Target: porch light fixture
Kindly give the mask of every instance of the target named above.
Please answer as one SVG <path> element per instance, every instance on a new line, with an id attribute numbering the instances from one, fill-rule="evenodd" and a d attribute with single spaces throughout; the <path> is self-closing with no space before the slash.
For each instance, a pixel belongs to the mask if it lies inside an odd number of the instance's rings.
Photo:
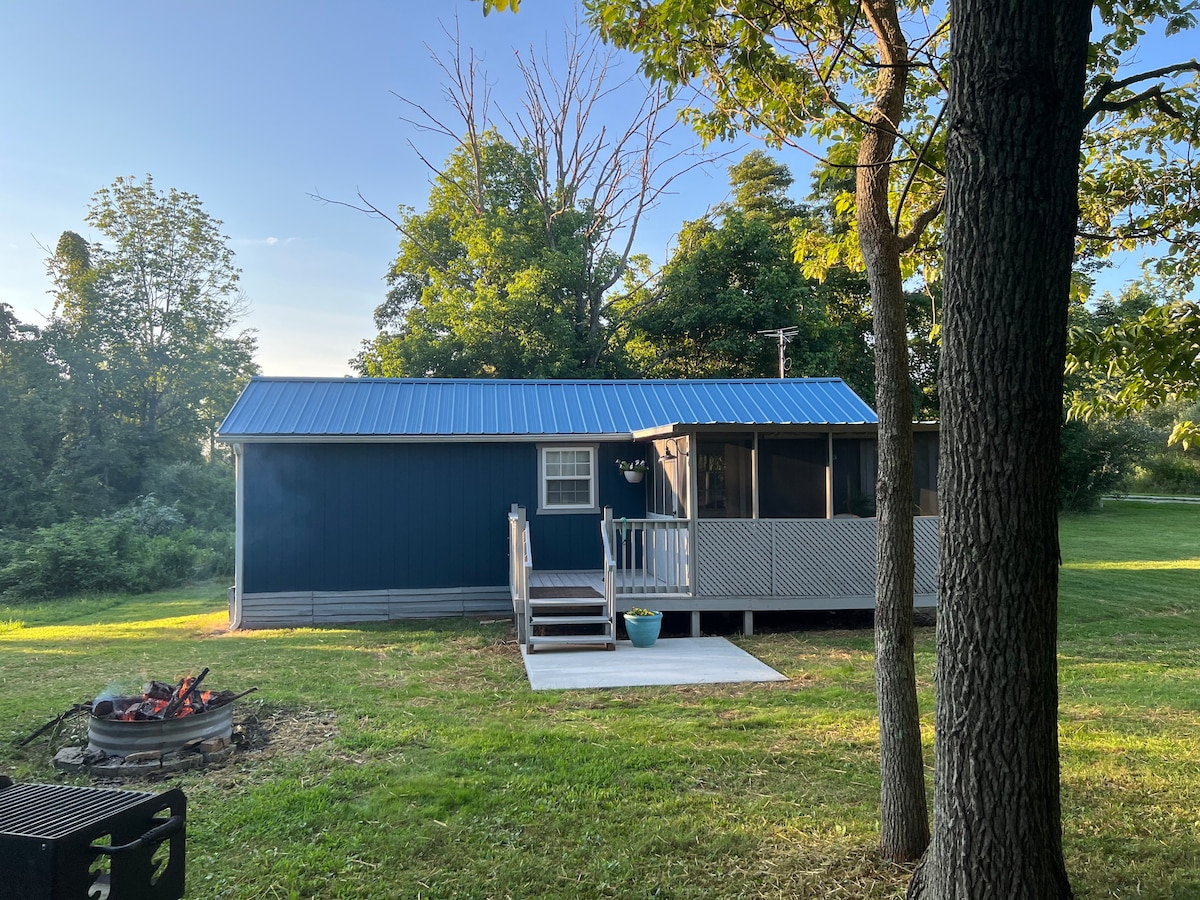
<path id="1" fill-rule="evenodd" d="M 682 454 L 677 454 L 677 439 L 669 439 L 666 441 L 667 445 L 665 452 L 660 457 L 660 461 L 664 462 L 676 460 L 679 455 L 686 455 L 686 453 Z"/>

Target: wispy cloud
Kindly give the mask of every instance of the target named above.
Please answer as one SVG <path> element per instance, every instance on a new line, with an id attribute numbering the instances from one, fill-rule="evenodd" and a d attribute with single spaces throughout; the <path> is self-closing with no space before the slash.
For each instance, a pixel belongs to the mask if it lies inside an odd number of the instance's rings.
<path id="1" fill-rule="evenodd" d="M 245 247 L 265 247 L 286 246 L 301 241 L 301 238 L 295 237 L 289 237 L 281 238 L 274 236 L 269 236 L 264 238 L 246 238 L 234 239 L 233 243 Z"/>

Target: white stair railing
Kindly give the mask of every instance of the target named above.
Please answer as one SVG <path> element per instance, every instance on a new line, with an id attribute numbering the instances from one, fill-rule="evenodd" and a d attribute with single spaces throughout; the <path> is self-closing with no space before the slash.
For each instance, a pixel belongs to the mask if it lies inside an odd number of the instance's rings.
<path id="1" fill-rule="evenodd" d="M 531 614 L 530 603 L 530 581 L 532 569 L 532 557 L 528 523 L 525 509 L 513 503 L 508 517 L 509 526 L 510 590 L 513 604 L 514 620 L 518 633 L 518 640 L 521 645 L 527 643 L 530 628 L 529 621 Z"/>

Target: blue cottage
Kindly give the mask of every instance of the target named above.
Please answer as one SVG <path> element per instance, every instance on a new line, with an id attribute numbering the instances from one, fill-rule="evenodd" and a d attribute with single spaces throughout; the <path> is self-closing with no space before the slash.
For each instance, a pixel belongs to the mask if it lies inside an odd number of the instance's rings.
<path id="1" fill-rule="evenodd" d="M 469 614 L 515 614 L 522 642 L 614 643 L 614 614 L 635 605 L 690 612 L 696 634 L 702 611 L 743 611 L 748 632 L 754 610 L 857 608 L 873 606 L 875 415 L 839 378 L 657 381 L 254 378 L 219 428 L 237 459 L 236 576 L 230 599 L 231 627 L 254 628 Z M 917 603 L 932 604 L 936 586 L 936 433 L 919 427 L 914 434 L 917 457 Z M 584 627 L 549 628 L 561 617 Z"/>

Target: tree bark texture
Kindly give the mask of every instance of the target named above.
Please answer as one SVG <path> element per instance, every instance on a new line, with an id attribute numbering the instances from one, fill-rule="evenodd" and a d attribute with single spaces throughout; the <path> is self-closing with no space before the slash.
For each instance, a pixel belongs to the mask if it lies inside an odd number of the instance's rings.
<path id="1" fill-rule="evenodd" d="M 1063 859 L 1057 730 L 1057 477 L 1067 310 L 1075 231 L 1084 80 L 1091 6 L 1088 1 L 960 0 L 952 5 L 950 105 L 947 159 L 940 497 L 942 524 L 942 562 L 939 590 L 934 834 L 930 850 L 909 889 L 910 898 L 1070 898 L 1072 894 Z"/>
<path id="2" fill-rule="evenodd" d="M 875 102 L 868 129 L 860 145 L 856 175 L 856 207 L 860 242 L 872 298 L 876 362 L 879 467 L 876 486 L 877 552 L 875 627 L 877 701 L 880 733 L 881 815 L 880 851 L 885 858 L 897 861 L 918 860 L 927 847 L 930 836 L 913 653 L 913 593 L 914 589 L 912 395 L 909 367 L 905 301 L 898 239 L 891 220 L 889 198 L 889 173 L 897 125 L 903 115 L 907 78 L 908 50 L 894 1 L 864 3 L 864 10 L 877 39 L 881 68 L 874 87 Z"/>

